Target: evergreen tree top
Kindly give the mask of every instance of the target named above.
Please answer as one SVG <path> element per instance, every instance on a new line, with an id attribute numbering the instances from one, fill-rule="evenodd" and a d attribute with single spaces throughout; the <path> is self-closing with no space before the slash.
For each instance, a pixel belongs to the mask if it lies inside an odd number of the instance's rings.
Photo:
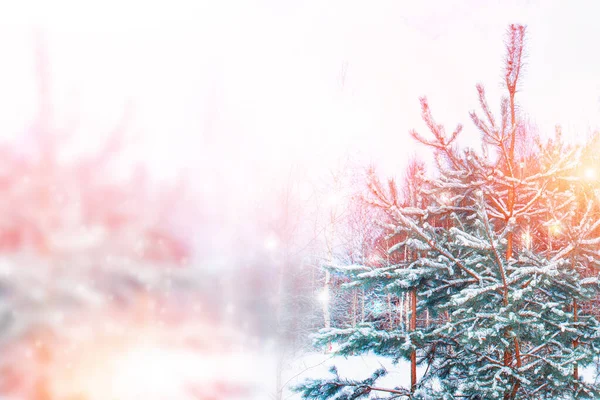
<path id="1" fill-rule="evenodd" d="M 516 101 L 523 65 L 525 26 L 512 25 L 508 28 L 504 74 L 506 97 L 502 98 L 499 121 L 488 106 L 483 86 L 477 85 L 481 114 L 470 112 L 471 119 L 481 135 L 481 151 L 459 148 L 455 143 L 463 128 L 460 124 L 450 134 L 434 120 L 427 98 L 421 98 L 421 113 L 431 135 L 411 131 L 411 136 L 435 154 L 437 174 L 427 177 L 423 167 L 414 167 L 401 200 L 395 182 L 384 185 L 372 173 L 369 188 L 371 205 L 382 209 L 388 218 L 388 238 L 396 238 L 388 253 L 399 255 L 399 262 L 381 267 L 367 266 L 363 268 L 336 266 L 330 268 L 349 277 L 351 287 L 363 287 L 400 298 L 405 293 L 416 293 L 418 314 L 428 311 L 436 318 L 434 323 L 407 331 L 401 327 L 389 329 L 373 323 L 346 329 L 333 328 L 319 332 L 316 343 L 340 342 L 340 354 L 367 352 L 408 360 L 415 354 L 419 362 L 428 366 L 426 374 L 413 390 L 393 388 L 380 392 L 390 398 L 520 398 L 592 398 L 600 393 L 600 386 L 581 381 L 577 367 L 590 364 L 600 348 L 600 325 L 594 316 L 582 310 L 582 305 L 598 296 L 597 268 L 600 262 L 600 215 L 598 211 L 598 198 L 580 171 L 583 149 L 563 143 L 559 129 L 553 140 L 543 142 L 529 131 L 521 118 Z M 367 399 L 381 373 L 361 382 L 343 380 L 333 371 L 333 378 L 308 381 L 298 388 L 305 399 Z"/>

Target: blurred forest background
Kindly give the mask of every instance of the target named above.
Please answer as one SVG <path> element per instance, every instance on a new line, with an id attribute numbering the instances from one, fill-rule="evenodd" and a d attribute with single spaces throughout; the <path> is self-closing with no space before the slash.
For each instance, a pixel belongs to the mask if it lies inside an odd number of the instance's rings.
<path id="1" fill-rule="evenodd" d="M 447 104 L 437 118 L 454 123 L 477 103 L 476 93 L 463 91 L 478 81 L 497 82 L 503 30 L 516 16 L 531 25 L 531 59 L 547 67 L 526 76 L 527 88 L 519 104 L 536 118 L 527 121 L 542 136 L 554 133 L 554 124 L 561 120 L 566 137 L 576 132 L 586 138 L 600 124 L 598 54 L 574 45 L 600 35 L 594 15 L 584 5 L 567 10 L 558 4 L 540 8 L 541 1 L 483 4 L 471 1 L 430 7 L 387 0 L 367 5 L 356 2 L 201 2 L 149 3 L 109 1 L 85 3 L 26 1 L 0 10 L 0 203 L 0 392 L 15 399 L 106 398 L 106 386 L 117 367 L 101 369 L 137 346 L 195 349 L 206 358 L 235 354 L 252 355 L 252 361 L 217 365 L 207 361 L 204 370 L 230 371 L 233 364 L 277 380 L 272 386 L 280 398 L 285 360 L 311 348 L 309 333 L 332 323 L 348 327 L 365 320 L 396 324 L 408 315 L 388 298 L 369 298 L 361 291 L 337 291 L 340 284 L 321 269 L 324 262 L 386 264 L 384 231 L 370 222 L 381 217 L 362 203 L 368 167 L 375 165 L 379 174 L 403 182 L 417 148 L 408 144 L 408 129 L 421 126 L 417 98 L 427 93 L 432 103 Z M 124 379 L 112 385 L 125 399 L 132 387 L 125 381 L 147 382 L 151 373 L 164 377 L 164 371 L 143 372 L 144 357 L 122 368 Z M 256 368 L 257 354 L 276 358 L 274 370 Z M 211 382 L 218 399 L 226 373 Z M 567 20 L 578 21 L 567 34 L 558 28 Z M 489 98 L 498 98 L 499 88 L 489 87 Z M 463 135 L 467 144 L 477 133 L 470 130 Z M 141 371 L 133 378 L 127 374 L 139 367 Z"/>

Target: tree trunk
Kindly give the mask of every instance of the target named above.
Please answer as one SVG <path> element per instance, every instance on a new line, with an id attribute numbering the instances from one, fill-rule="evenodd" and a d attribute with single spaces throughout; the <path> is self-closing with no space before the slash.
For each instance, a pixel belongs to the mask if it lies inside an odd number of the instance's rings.
<path id="1" fill-rule="evenodd" d="M 399 300 L 398 309 L 398 313 L 399 323 L 402 329 L 405 329 L 404 320 L 404 293 L 400 296 Z"/>
<path id="2" fill-rule="evenodd" d="M 411 309 L 410 322 L 410 330 L 411 332 L 415 331 L 416 327 L 416 312 L 417 298 L 416 289 L 412 289 L 410 293 L 410 305 Z M 416 350 L 413 350 L 411 354 L 411 394 L 416 390 L 417 380 L 416 357 Z"/>
<path id="3" fill-rule="evenodd" d="M 404 305 L 405 313 L 404 311 L 405 321 L 405 327 L 408 327 L 409 331 L 410 329 L 410 295 L 408 294 L 406 294 L 406 296 L 404 300 Z"/>
<path id="4" fill-rule="evenodd" d="M 573 319 L 575 323 L 578 322 L 578 306 L 577 302 L 573 299 Z M 578 365 L 576 361 L 574 366 L 573 373 L 573 378 L 578 381 L 579 377 L 578 370 Z M 573 340 L 573 348 L 576 349 L 578 345 L 578 339 Z"/>

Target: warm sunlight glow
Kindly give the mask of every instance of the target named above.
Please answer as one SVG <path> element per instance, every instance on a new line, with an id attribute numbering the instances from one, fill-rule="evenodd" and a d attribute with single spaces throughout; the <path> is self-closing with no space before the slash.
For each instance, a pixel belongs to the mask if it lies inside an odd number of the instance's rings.
<path id="1" fill-rule="evenodd" d="M 584 174 L 585 178 L 588 180 L 592 180 L 596 179 L 596 171 L 594 168 L 590 167 L 589 167 L 585 169 Z"/>
<path id="2" fill-rule="evenodd" d="M 562 224 L 559 222 L 561 221 L 552 221 L 549 226 L 549 232 L 551 235 L 555 235 L 555 236 L 560 234 L 562 230 Z"/>

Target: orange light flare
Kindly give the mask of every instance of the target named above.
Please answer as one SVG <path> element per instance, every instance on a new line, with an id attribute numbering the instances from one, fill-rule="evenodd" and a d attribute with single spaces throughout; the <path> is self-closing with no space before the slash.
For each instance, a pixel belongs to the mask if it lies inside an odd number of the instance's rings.
<path id="1" fill-rule="evenodd" d="M 548 225 L 548 229 L 549 233 L 553 236 L 557 236 L 561 234 L 563 228 L 561 222 L 556 220 L 552 220 Z"/>
<path id="2" fill-rule="evenodd" d="M 593 181 L 597 179 L 597 173 L 595 168 L 591 167 L 586 167 L 583 172 L 583 174 L 584 178 L 588 181 Z"/>

